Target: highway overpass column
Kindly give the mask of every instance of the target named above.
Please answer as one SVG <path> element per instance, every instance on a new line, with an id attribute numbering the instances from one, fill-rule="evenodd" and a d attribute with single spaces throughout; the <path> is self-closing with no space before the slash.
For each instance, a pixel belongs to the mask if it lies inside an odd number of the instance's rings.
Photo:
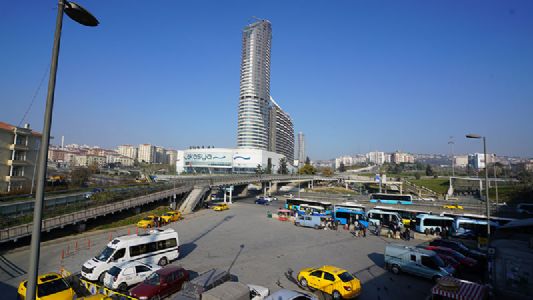
<path id="1" fill-rule="evenodd" d="M 226 197 L 227 197 L 226 193 L 227 195 L 227 192 L 225 188 L 223 188 L 224 192 L 223 202 L 226 203 L 227 203 Z"/>
<path id="2" fill-rule="evenodd" d="M 232 198 L 233 186 L 231 186 L 229 192 L 229 203 L 232 204 Z"/>
<path id="3" fill-rule="evenodd" d="M 399 185 L 400 190 L 400 194 L 403 194 L 403 184 L 401 181 Z"/>
<path id="4" fill-rule="evenodd" d="M 272 190 L 272 181 L 269 181 L 268 193 L 270 197 L 271 196 Z"/>

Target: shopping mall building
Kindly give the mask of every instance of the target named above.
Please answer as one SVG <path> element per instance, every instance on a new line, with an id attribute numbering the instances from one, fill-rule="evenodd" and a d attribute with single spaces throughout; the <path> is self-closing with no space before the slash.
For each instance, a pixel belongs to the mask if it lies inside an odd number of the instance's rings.
<path id="1" fill-rule="evenodd" d="M 263 150 L 253 149 L 210 148 L 203 148 L 201 149 L 191 149 L 180 151 L 179 150 L 176 165 L 177 174 L 187 173 L 192 174 L 228 174 L 235 173 L 239 174 L 248 173 L 256 173 L 259 165 L 265 171 L 270 161 L 272 168 L 272 173 L 277 173 L 279 168 L 281 158 L 285 158 L 284 155 Z M 287 163 L 289 173 L 293 171 L 291 165 Z"/>

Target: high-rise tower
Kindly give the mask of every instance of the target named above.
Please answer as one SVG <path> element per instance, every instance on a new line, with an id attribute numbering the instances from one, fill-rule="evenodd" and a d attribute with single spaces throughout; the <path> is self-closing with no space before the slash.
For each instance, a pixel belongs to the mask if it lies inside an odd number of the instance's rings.
<path id="1" fill-rule="evenodd" d="M 272 34 L 271 23 L 266 20 L 261 20 L 246 26 L 243 31 L 242 40 L 242 52 L 238 125 L 238 133 L 237 142 L 239 148 L 243 148 L 269 150 L 270 108 L 270 58 Z"/>

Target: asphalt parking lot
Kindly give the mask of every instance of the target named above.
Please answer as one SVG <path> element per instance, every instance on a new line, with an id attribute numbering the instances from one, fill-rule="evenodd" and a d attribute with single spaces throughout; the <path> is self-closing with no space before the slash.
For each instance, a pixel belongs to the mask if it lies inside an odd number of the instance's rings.
<path id="1" fill-rule="evenodd" d="M 369 236 L 365 238 L 355 238 L 348 231 L 342 230 L 335 231 L 296 227 L 290 222 L 283 222 L 267 217 L 267 211 L 275 212 L 284 201 L 274 202 L 269 206 L 255 205 L 251 197 L 232 204 L 229 210 L 224 211 L 202 210 L 186 216 L 184 220 L 168 225 L 178 231 L 181 245 L 180 259 L 172 263 L 200 273 L 215 268 L 229 269 L 241 282 L 268 287 L 272 292 L 282 288 L 299 289 L 294 279 L 298 271 L 304 267 L 319 266 L 328 264 L 343 267 L 362 281 L 362 293 L 358 299 L 422 299 L 427 296 L 433 284 L 428 280 L 404 274 L 394 275 L 383 269 L 383 254 L 385 246 L 388 242 L 398 242 L 383 237 Z M 72 272 L 79 272 L 84 261 L 97 254 L 109 240 L 109 235 L 114 236 L 127 233 L 127 228 L 96 233 L 90 233 L 71 238 L 48 242 L 41 249 L 40 274 L 52 271 L 57 272 L 61 266 Z M 24 248 L 2 255 L 0 265 L 0 293 L 15 297 L 17 284 L 27 276 L 29 250 Z M 61 254 L 68 247 L 70 253 L 61 260 Z M 423 241 L 411 240 L 409 244 L 415 245 Z M 90 238 L 92 244 L 89 250 L 87 242 Z M 77 251 L 73 251 L 76 240 L 78 244 Z M 16 267 L 20 272 L 12 271 Z M 132 224 L 130 231 L 135 230 Z"/>

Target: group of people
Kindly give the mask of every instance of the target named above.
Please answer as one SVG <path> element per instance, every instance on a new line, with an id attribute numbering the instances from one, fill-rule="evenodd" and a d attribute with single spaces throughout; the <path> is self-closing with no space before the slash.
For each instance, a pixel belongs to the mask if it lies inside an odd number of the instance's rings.
<path id="1" fill-rule="evenodd" d="M 353 224 L 353 229 L 352 234 L 356 237 L 366 237 L 366 232 L 367 228 L 362 223 L 357 220 L 355 220 Z"/>

